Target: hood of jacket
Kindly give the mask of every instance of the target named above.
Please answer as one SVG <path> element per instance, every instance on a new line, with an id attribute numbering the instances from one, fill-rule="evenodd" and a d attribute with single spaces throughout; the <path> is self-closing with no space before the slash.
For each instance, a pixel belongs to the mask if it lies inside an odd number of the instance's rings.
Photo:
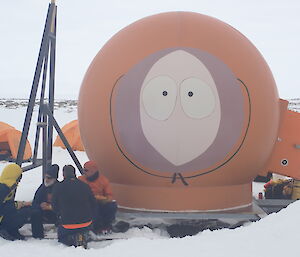
<path id="1" fill-rule="evenodd" d="M 8 187 L 12 187 L 15 183 L 16 185 L 17 180 L 21 175 L 22 174 L 22 170 L 20 166 L 16 164 L 9 164 L 4 168 L 0 177 L 0 183 L 7 185 Z"/>

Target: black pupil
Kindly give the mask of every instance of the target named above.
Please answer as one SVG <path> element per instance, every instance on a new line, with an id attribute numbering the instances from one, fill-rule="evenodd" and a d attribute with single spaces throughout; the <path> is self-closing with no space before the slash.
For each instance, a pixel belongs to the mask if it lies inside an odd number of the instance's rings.
<path id="1" fill-rule="evenodd" d="M 189 97 L 192 97 L 193 96 L 193 92 L 189 91 L 188 94 Z"/>
<path id="2" fill-rule="evenodd" d="M 168 92 L 167 91 L 163 91 L 162 95 L 163 93 L 163 96 L 167 96 Z"/>

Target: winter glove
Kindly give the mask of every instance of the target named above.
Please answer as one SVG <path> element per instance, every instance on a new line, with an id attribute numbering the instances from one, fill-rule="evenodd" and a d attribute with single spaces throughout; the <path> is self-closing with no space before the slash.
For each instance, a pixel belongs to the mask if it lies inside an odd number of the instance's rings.
<path id="1" fill-rule="evenodd" d="M 31 202 L 21 201 L 17 201 L 16 200 L 15 205 L 17 209 L 21 209 L 21 208 L 30 206 L 33 204 Z"/>
<path id="2" fill-rule="evenodd" d="M 52 210 L 52 208 L 51 204 L 50 204 L 46 202 L 42 202 L 40 205 L 41 209 L 46 211 L 46 210 L 50 211 L 48 210 Z"/>
<path id="3" fill-rule="evenodd" d="M 101 195 L 97 195 L 95 196 L 96 200 L 101 201 L 102 200 L 106 200 L 107 198 L 105 196 Z"/>
<path id="4" fill-rule="evenodd" d="M 103 204 L 108 203 L 106 202 L 110 202 L 110 201 L 107 197 L 100 195 L 96 195 L 95 197 L 97 201 Z"/>

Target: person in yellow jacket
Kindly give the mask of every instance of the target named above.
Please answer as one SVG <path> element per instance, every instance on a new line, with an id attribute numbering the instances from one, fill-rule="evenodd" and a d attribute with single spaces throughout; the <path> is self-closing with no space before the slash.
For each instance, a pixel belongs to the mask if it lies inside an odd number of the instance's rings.
<path id="1" fill-rule="evenodd" d="M 19 202 L 15 202 L 14 198 L 17 186 L 22 176 L 22 170 L 20 166 L 16 164 L 9 164 L 4 168 L 0 177 L 0 236 L 8 240 L 22 240 L 25 238 L 19 233 L 19 229 L 27 222 L 30 215 L 30 211 L 25 208 L 18 210 L 19 207 L 23 207 L 30 203 Z"/>

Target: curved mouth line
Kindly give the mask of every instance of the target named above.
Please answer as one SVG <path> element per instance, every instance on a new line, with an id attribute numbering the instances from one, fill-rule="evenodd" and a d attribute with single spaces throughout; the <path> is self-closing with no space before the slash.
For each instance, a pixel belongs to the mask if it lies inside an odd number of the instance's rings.
<path id="1" fill-rule="evenodd" d="M 182 176 L 183 179 L 189 179 L 205 175 L 215 171 L 221 167 L 225 165 L 234 158 L 234 156 L 238 153 L 242 146 L 245 140 L 248 133 L 249 128 L 251 120 L 251 100 L 249 91 L 246 85 L 241 79 L 237 78 L 238 81 L 242 84 L 246 91 L 248 99 L 249 109 L 249 113 L 247 125 L 243 138 L 240 144 L 234 153 L 226 160 L 221 164 L 216 167 L 205 172 L 190 176 Z M 116 81 L 112 89 L 110 97 L 110 118 L 112 131 L 115 142 L 119 150 L 124 157 L 134 166 L 143 172 L 149 175 L 155 176 L 156 177 L 165 178 L 173 180 L 174 176 L 178 172 L 170 172 L 174 175 L 166 176 L 160 175 L 149 172 L 142 168 L 130 159 L 123 151 L 117 140 L 114 129 L 112 114 L 112 99 L 115 88 L 118 82 L 124 75 L 123 73 Z"/>

